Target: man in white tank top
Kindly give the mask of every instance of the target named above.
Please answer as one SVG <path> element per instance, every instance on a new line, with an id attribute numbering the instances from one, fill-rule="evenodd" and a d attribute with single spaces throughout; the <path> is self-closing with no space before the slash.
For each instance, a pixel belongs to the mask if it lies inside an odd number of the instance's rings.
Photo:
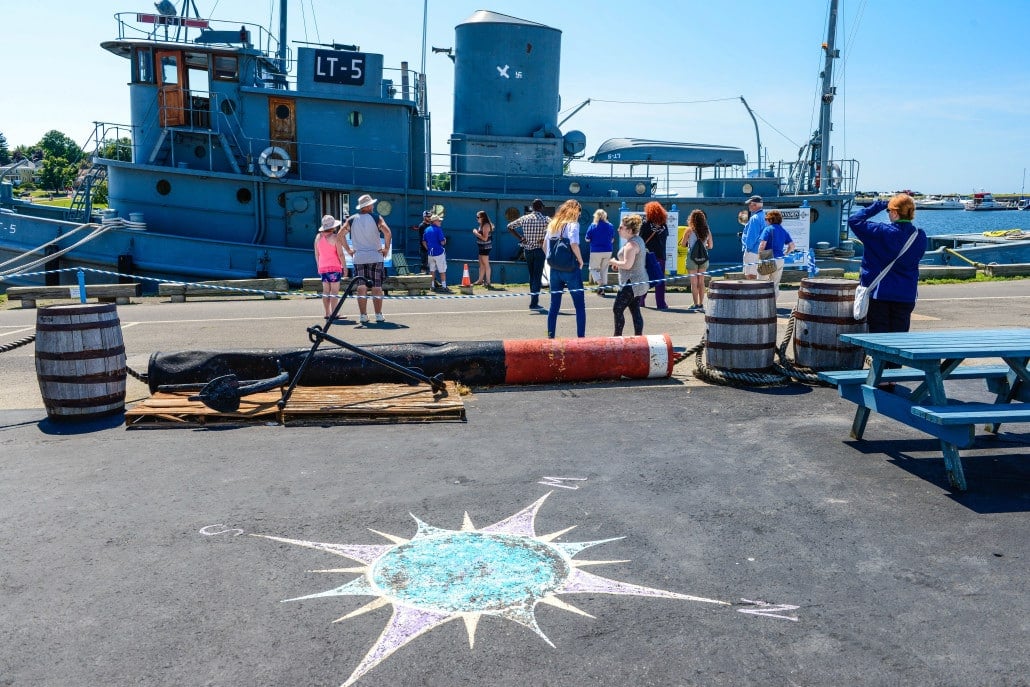
<path id="1" fill-rule="evenodd" d="M 385 256 L 389 254 L 391 243 L 391 231 L 381 216 L 372 211 L 377 200 L 366 194 L 360 197 L 357 204 L 358 214 L 351 215 L 344 224 L 340 232 L 343 237 L 350 235 L 350 246 L 344 244 L 348 253 L 352 258 L 355 270 L 354 277 L 363 277 L 367 281 L 357 287 L 358 303 L 361 323 L 368 323 L 366 294 L 370 283 L 372 287 L 372 299 L 376 322 L 386 322 L 382 311 L 383 281 L 385 277 Z"/>

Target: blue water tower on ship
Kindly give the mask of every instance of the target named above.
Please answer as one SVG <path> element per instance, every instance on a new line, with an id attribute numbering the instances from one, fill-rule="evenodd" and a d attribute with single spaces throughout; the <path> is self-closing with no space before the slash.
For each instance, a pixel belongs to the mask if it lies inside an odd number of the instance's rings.
<path id="1" fill-rule="evenodd" d="M 456 28 L 454 114 L 451 142 L 453 189 L 467 191 L 529 191 L 562 172 L 563 140 L 558 126 L 561 32 L 548 26 L 481 9 Z"/>

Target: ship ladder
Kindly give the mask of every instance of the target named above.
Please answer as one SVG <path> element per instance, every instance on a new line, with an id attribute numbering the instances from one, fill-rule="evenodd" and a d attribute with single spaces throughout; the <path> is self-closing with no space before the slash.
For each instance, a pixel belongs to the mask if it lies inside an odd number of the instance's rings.
<path id="1" fill-rule="evenodd" d="M 107 170 L 106 166 L 94 163 L 83 179 L 76 190 L 69 208 L 68 217 L 70 221 L 87 222 L 92 211 L 92 193 L 97 184 L 105 179 Z"/>

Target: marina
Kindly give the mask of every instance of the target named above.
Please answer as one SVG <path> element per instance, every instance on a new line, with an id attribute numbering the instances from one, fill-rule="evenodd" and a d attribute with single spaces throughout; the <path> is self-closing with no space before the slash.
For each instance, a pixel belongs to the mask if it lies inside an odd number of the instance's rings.
<path id="1" fill-rule="evenodd" d="M 808 237 L 798 237 L 798 246 L 840 242 L 858 174 L 855 160 L 832 159 L 830 144 L 836 48 L 836 2 L 832 2 L 821 61 L 819 126 L 793 161 L 750 159 L 740 147 L 619 137 L 589 145 L 585 133 L 558 127 L 561 30 L 536 21 L 482 10 L 469 16 L 454 31 L 454 115 L 444 169 L 430 148 L 427 76 L 405 62 L 389 67 L 385 56 L 331 43 L 288 51 L 285 14 L 275 32 L 252 22 L 196 16 L 186 1 L 178 12 L 163 3 L 163 14 L 120 12 L 102 48 L 125 62 L 131 118 L 129 126 L 98 122 L 87 148 L 93 162 L 68 210 L 22 202 L 8 185 L 0 185 L 0 258 L 24 260 L 0 274 L 6 284 L 41 280 L 45 268 L 82 266 L 151 278 L 202 280 L 264 277 L 285 278 L 294 286 L 312 274 L 310 248 L 313 230 L 323 215 L 345 216 L 355 211 L 358 197 L 366 193 L 377 200 L 376 210 L 392 227 L 391 251 L 416 262 L 420 237 L 411 230 L 427 210 L 446 216 L 449 226 L 473 225 L 476 211 L 485 210 L 499 227 L 491 257 L 504 281 L 527 282 L 517 242 L 502 229 L 539 197 L 549 213 L 568 197 L 579 199 L 586 214 L 600 207 L 616 218 L 657 198 L 683 220 L 692 208 L 704 209 L 715 232 L 714 265 L 738 263 L 738 213 L 749 195 L 764 195 L 768 207 L 794 208 L 807 218 Z M 448 254 L 473 258 L 477 250 L 468 231 L 453 235 Z M 91 209 L 92 186 L 107 182 L 110 208 L 101 214 Z M 669 188 L 669 171 L 694 175 L 693 196 Z M 565 172 L 573 161 L 591 171 Z"/>

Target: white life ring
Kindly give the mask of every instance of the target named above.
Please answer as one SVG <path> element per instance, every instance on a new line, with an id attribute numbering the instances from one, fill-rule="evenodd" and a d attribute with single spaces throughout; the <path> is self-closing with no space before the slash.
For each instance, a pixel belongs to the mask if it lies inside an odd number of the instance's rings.
<path id="1" fill-rule="evenodd" d="M 291 160 L 288 154 L 282 147 L 272 146 L 263 150 L 258 159 L 259 168 L 266 176 L 274 178 L 281 178 L 287 174 L 291 167 Z"/>

